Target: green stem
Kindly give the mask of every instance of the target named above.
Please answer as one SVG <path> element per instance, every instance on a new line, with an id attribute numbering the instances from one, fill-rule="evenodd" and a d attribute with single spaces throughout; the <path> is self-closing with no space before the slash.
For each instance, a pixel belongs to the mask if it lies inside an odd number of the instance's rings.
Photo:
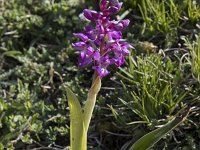
<path id="1" fill-rule="evenodd" d="M 88 95 L 83 111 L 84 109 L 83 116 L 83 120 L 85 128 L 85 134 L 87 134 L 87 133 L 91 119 L 94 108 L 96 102 L 96 98 L 99 91 L 100 91 L 101 85 L 101 78 L 95 74 L 94 77 L 92 85 L 88 93 Z"/>

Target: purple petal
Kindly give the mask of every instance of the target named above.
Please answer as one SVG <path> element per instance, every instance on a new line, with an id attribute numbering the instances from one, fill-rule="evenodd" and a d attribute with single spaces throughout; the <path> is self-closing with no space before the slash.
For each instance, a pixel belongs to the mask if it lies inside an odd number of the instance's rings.
<path id="1" fill-rule="evenodd" d="M 119 23 L 114 26 L 115 30 L 119 31 L 123 30 L 124 27 L 122 23 Z"/>
<path id="2" fill-rule="evenodd" d="M 122 46 L 122 47 L 126 48 L 130 48 L 133 49 L 134 48 L 131 44 L 127 43 L 123 43 Z"/>
<path id="3" fill-rule="evenodd" d="M 103 11 L 108 7 L 109 2 L 106 0 L 101 0 L 100 3 L 100 10 Z"/>
<path id="4" fill-rule="evenodd" d="M 110 2 L 110 6 L 109 11 L 111 14 L 115 14 L 119 12 L 121 8 L 123 3 L 121 1 L 119 4 L 118 0 L 111 0 Z"/>
<path id="5" fill-rule="evenodd" d="M 119 67 L 123 64 L 124 64 L 124 59 L 123 55 L 121 56 L 115 56 L 112 60 L 118 68 Z"/>
<path id="6" fill-rule="evenodd" d="M 83 59 L 85 59 L 86 55 L 85 51 L 82 51 L 80 54 L 80 58 Z"/>
<path id="7" fill-rule="evenodd" d="M 118 67 L 122 65 L 123 63 L 124 65 L 124 57 L 122 56 L 120 57 L 119 57 L 117 62 L 116 63 L 116 64 Z"/>
<path id="8" fill-rule="evenodd" d="M 85 29 L 84 33 L 86 34 L 89 39 L 94 40 L 96 39 L 97 35 L 97 33 L 95 29 L 94 29 L 90 26 L 86 26 Z"/>
<path id="9" fill-rule="evenodd" d="M 112 37 L 118 39 L 120 39 L 122 35 L 123 34 L 119 31 L 112 31 L 111 34 Z"/>
<path id="10" fill-rule="evenodd" d="M 110 0 L 109 6 L 110 5 L 111 6 L 115 6 L 119 5 L 119 1 L 117 0 Z"/>
<path id="11" fill-rule="evenodd" d="M 85 42 L 89 39 L 88 38 L 85 34 L 81 33 L 74 33 L 73 35 L 76 37 L 80 38 L 80 39 Z"/>
<path id="12" fill-rule="evenodd" d="M 91 47 L 88 47 L 86 50 L 86 54 L 90 56 L 93 55 L 94 51 L 95 50 Z"/>
<path id="13" fill-rule="evenodd" d="M 131 52 L 127 49 L 123 49 L 123 54 L 125 55 L 129 55 L 130 53 Z"/>
<path id="14" fill-rule="evenodd" d="M 118 7 L 113 6 L 109 8 L 108 11 L 110 14 L 116 14 L 118 11 L 119 13 L 119 11 Z"/>
<path id="15" fill-rule="evenodd" d="M 104 28 L 102 24 L 103 23 L 98 23 L 96 28 L 98 29 L 99 33 L 104 33 L 105 31 L 104 32 Z"/>
<path id="16" fill-rule="evenodd" d="M 107 36 L 108 38 L 108 42 L 114 42 L 113 38 L 118 39 L 120 39 L 122 35 L 123 34 L 119 31 L 110 31 L 112 32 L 108 32 Z"/>
<path id="17" fill-rule="evenodd" d="M 114 43 L 111 45 L 111 49 L 115 52 L 113 53 L 117 53 L 117 54 L 122 52 L 122 48 L 120 44 L 118 43 Z"/>
<path id="18" fill-rule="evenodd" d="M 96 41 L 99 46 L 104 39 L 105 35 L 106 34 L 99 34 L 98 39 Z"/>
<path id="19" fill-rule="evenodd" d="M 98 20 L 101 16 L 102 15 L 98 12 L 93 10 L 85 9 L 83 12 L 84 16 L 89 20 L 93 21 Z"/>
<path id="20" fill-rule="evenodd" d="M 101 77 L 104 77 L 109 74 L 109 71 L 105 68 L 100 66 L 96 66 L 98 67 L 95 67 L 95 70 L 99 73 L 97 74 Z"/>
<path id="21" fill-rule="evenodd" d="M 124 43 L 121 45 L 123 50 L 124 55 L 129 55 L 130 53 L 129 49 L 133 49 L 134 47 L 128 43 Z"/>
<path id="22" fill-rule="evenodd" d="M 106 38 L 107 42 L 114 41 L 113 39 L 112 32 L 108 32 L 106 36 Z"/>
<path id="23" fill-rule="evenodd" d="M 119 21 L 111 20 L 113 21 L 108 21 L 107 23 L 109 28 L 112 29 L 117 25 Z"/>
<path id="24" fill-rule="evenodd" d="M 99 51 L 95 51 L 93 58 L 94 56 L 94 60 L 95 60 L 99 61 L 100 59 L 100 55 Z"/>
<path id="25" fill-rule="evenodd" d="M 130 21 L 129 19 L 124 19 L 126 20 L 122 20 L 119 22 L 123 24 L 123 29 L 127 27 L 129 25 Z"/>
<path id="26" fill-rule="evenodd" d="M 72 46 L 76 49 L 80 50 L 84 50 L 85 49 L 87 45 L 83 42 L 78 42 L 76 43 L 72 43 Z"/>
<path id="27" fill-rule="evenodd" d="M 83 58 L 85 59 L 80 58 L 79 62 L 79 66 L 82 68 L 88 65 L 92 62 L 92 58 Z"/>
<path id="28" fill-rule="evenodd" d="M 91 32 L 87 32 L 87 35 L 91 40 L 95 40 L 97 36 L 97 33 L 94 31 L 89 31 Z"/>
<path id="29" fill-rule="evenodd" d="M 113 29 L 117 31 L 121 31 L 127 27 L 129 25 L 130 21 L 131 20 L 125 19 L 126 20 L 117 21 L 119 22 L 113 21 L 112 22 L 109 27 L 111 29 Z"/>
<path id="30" fill-rule="evenodd" d="M 103 65 L 107 67 L 108 66 L 110 65 L 110 60 L 107 54 L 106 56 L 102 57 L 102 59 L 101 60 Z"/>

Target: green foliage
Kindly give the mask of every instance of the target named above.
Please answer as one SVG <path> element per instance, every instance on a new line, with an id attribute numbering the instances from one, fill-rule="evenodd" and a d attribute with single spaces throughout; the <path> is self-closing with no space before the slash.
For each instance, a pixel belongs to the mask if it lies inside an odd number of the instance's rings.
<path id="1" fill-rule="evenodd" d="M 182 116 L 176 116 L 178 117 L 174 118 L 166 124 L 159 128 L 145 135 L 137 141 L 131 146 L 130 150 L 145 150 L 150 148 L 154 145 L 163 137 L 168 133 L 171 131 L 183 122 L 186 118 L 189 112 L 189 108 L 187 111 L 187 108 L 183 114 L 180 115 Z"/>
<path id="2" fill-rule="evenodd" d="M 144 22 L 143 26 L 144 26 L 143 32 L 145 32 L 146 28 L 152 33 L 154 34 L 159 31 L 162 35 L 163 34 L 166 39 L 165 43 L 166 47 L 170 47 L 175 42 L 177 34 L 177 29 L 179 26 L 181 17 L 180 19 L 180 17 L 183 10 L 182 7 L 179 7 L 179 4 L 175 3 L 176 2 L 172 0 L 166 1 L 152 0 L 154 1 L 146 0 L 142 0 L 141 4 L 138 6 L 142 15 Z"/>
<path id="3" fill-rule="evenodd" d="M 180 39 L 180 35 L 184 32 L 197 32 L 189 29 L 195 28 L 196 24 L 198 24 L 199 18 L 200 20 L 199 13 L 199 5 L 197 1 L 195 0 L 186 0 L 182 1 L 176 0 L 166 0 L 168 1 L 161 0 L 163 1 L 157 0 L 146 0 L 138 1 L 132 0 L 126 3 L 135 4 L 139 7 L 132 7 L 135 9 L 132 12 L 135 19 L 144 20 L 141 22 L 134 22 L 132 23 L 137 25 L 136 27 L 132 28 L 133 32 L 135 29 L 135 34 L 140 37 L 142 35 L 141 39 L 153 39 L 153 41 L 158 43 L 160 45 L 165 46 L 163 47 L 168 48 L 172 47 L 177 44 Z M 140 31 L 139 33 L 138 35 L 138 31 Z M 139 17 L 142 16 L 142 18 Z M 137 12 L 139 11 L 140 13 Z"/>
<path id="4" fill-rule="evenodd" d="M 192 58 L 190 59 L 191 58 L 187 58 L 188 61 L 191 66 L 191 69 L 193 77 L 199 82 L 200 82 L 200 37 L 199 37 L 200 35 L 200 34 L 196 36 L 196 41 L 194 41 L 191 43 L 188 38 L 184 37 L 181 38 L 184 40 L 185 44 L 189 50 L 188 54 L 190 54 L 185 56 L 189 57 L 188 56 Z"/>
<path id="5" fill-rule="evenodd" d="M 68 126 L 66 126 L 66 117 L 63 112 L 54 108 L 52 104 L 45 104 L 45 100 L 39 100 L 37 93 L 29 89 L 29 85 L 25 83 L 24 85 L 21 81 L 22 80 L 18 80 L 17 85 L 11 85 L 10 90 L 7 94 L 12 94 L 10 95 L 5 95 L 6 99 L 2 97 L 0 103 L 1 108 L 0 112 L 1 120 L 0 118 L 1 129 L 0 127 L 1 133 L 0 140 L 3 145 L 7 147 L 15 145 L 15 147 L 20 148 L 22 143 L 33 144 L 33 145 L 38 143 L 42 144 L 54 142 L 58 136 L 65 136 L 68 132 Z M 48 125 L 48 129 L 43 127 Z M 58 129 L 56 124 L 60 126 Z M 60 129 L 64 128 L 64 130 Z"/>
<path id="6" fill-rule="evenodd" d="M 186 2 L 184 3 L 187 3 L 187 7 L 188 11 L 187 11 L 189 19 L 192 21 L 198 21 L 200 18 L 200 12 L 199 14 L 200 9 L 199 2 L 195 0 L 194 1 L 192 0 L 185 0 Z"/>
<path id="7" fill-rule="evenodd" d="M 176 108 L 181 105 L 181 103 L 184 99 L 187 93 L 184 89 L 178 88 L 179 84 L 182 79 L 180 70 L 174 68 L 177 64 L 172 62 L 169 58 L 163 58 L 162 56 L 155 54 L 145 56 L 137 56 L 136 58 L 130 57 L 129 60 L 129 66 L 128 70 L 123 69 L 121 68 L 122 73 L 118 75 L 124 79 L 124 86 L 126 93 L 125 97 L 121 101 L 135 113 L 144 121 L 151 122 L 155 119 L 159 119 L 165 116 L 162 115 L 171 115 Z"/>

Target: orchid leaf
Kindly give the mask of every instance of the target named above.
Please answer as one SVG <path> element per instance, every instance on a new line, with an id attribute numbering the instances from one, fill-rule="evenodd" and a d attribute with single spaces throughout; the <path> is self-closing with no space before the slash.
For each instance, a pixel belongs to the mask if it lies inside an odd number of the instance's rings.
<path id="1" fill-rule="evenodd" d="M 84 126 L 82 110 L 81 106 L 77 98 L 73 92 L 67 87 L 66 90 L 67 90 L 67 94 L 68 102 L 70 113 L 70 146 L 70 150 L 86 150 L 87 145 L 86 144 L 87 139 Z"/>
<path id="2" fill-rule="evenodd" d="M 96 100 L 97 95 L 101 87 L 101 79 L 100 77 L 96 77 L 93 83 L 91 88 L 90 89 L 88 93 L 88 95 L 83 111 L 84 109 L 83 118 L 83 119 L 85 127 L 85 131 L 87 132 L 89 127 L 89 123 L 90 123 L 92 117 L 92 113 L 95 106 Z"/>
<path id="3" fill-rule="evenodd" d="M 155 144 L 163 137 L 168 133 L 178 126 L 181 123 L 185 120 L 189 112 L 189 108 L 185 110 L 180 116 L 174 117 L 171 121 L 159 128 L 147 134 L 142 137 L 132 145 L 132 147 L 128 150 L 147 150 L 153 146 Z"/>

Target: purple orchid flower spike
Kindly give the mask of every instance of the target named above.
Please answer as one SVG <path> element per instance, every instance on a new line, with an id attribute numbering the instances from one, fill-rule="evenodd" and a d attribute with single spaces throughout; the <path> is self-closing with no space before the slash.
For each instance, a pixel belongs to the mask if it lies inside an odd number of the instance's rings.
<path id="1" fill-rule="evenodd" d="M 81 55 L 80 56 L 79 66 L 84 67 L 92 63 L 94 68 L 100 77 L 104 77 L 109 74 L 108 67 L 109 65 L 114 64 L 118 67 L 124 63 L 124 57 L 130 54 L 129 50 L 134 48 L 122 38 L 122 31 L 128 26 L 130 22 L 128 19 L 120 20 L 121 21 L 110 20 L 110 16 L 115 14 L 119 12 L 121 8 L 123 3 L 116 0 L 101 0 L 99 5 L 100 7 L 100 12 L 92 10 L 86 9 L 82 12 L 85 18 L 96 23 L 95 27 L 90 26 L 86 26 L 82 33 L 74 33 L 74 36 L 80 39 L 80 42 L 74 43 L 72 45 L 75 49 L 79 50 Z"/>

